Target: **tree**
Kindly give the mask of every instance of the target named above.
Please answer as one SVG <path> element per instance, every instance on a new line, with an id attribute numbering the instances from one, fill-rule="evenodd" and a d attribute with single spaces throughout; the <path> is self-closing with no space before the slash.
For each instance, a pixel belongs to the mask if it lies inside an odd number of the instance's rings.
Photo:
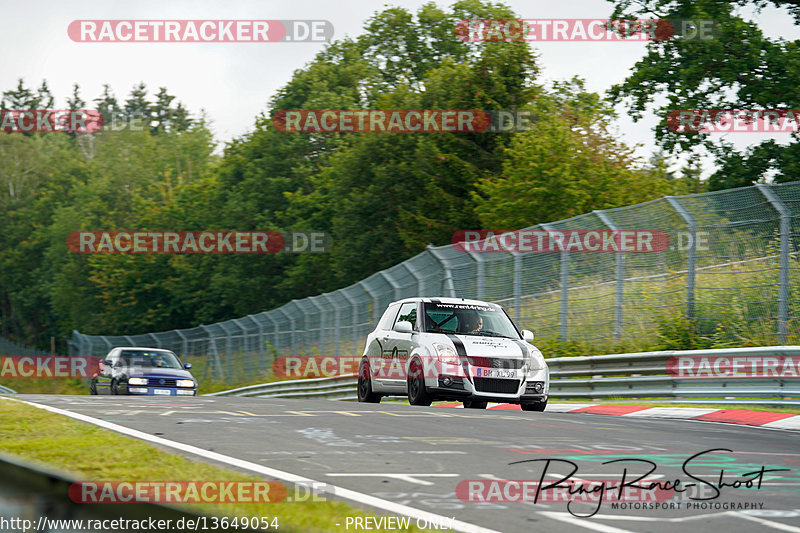
<path id="1" fill-rule="evenodd" d="M 756 24 L 745 20 L 735 12 L 737 6 L 752 6 L 759 9 L 767 5 L 767 1 L 671 0 L 616 0 L 612 18 L 658 17 L 664 19 L 712 19 L 718 26 L 713 39 L 689 39 L 679 30 L 675 38 L 648 43 L 648 54 L 634 66 L 632 74 L 622 83 L 614 86 L 610 92 L 614 102 L 625 102 L 635 120 L 647 109 L 652 109 L 664 119 L 674 110 L 709 109 L 797 109 L 800 99 L 800 42 L 767 38 Z M 681 133 L 670 130 L 665 119 L 656 129 L 657 143 L 671 153 L 697 154 L 706 148 L 715 158 L 719 169 L 709 178 L 711 189 L 722 189 L 753 184 L 771 175 L 776 182 L 796 180 L 800 169 L 800 150 L 795 133 L 785 145 L 769 139 L 739 152 L 731 144 L 706 133 Z M 800 11 L 795 2 L 772 0 L 774 6 L 787 8 L 798 24 Z M 662 106 L 652 103 L 664 100 Z"/>

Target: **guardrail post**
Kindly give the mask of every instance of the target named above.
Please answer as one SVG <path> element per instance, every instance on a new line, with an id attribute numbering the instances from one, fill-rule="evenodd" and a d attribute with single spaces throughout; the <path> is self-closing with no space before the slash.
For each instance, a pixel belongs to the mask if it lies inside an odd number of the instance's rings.
<path id="1" fill-rule="evenodd" d="M 697 224 L 695 218 L 680 202 L 678 198 L 671 196 L 666 196 L 665 198 L 669 204 L 686 222 L 691 242 L 690 247 L 687 253 L 687 302 L 686 315 L 689 320 L 695 319 L 695 294 L 696 272 L 697 240 Z"/>
<path id="2" fill-rule="evenodd" d="M 476 298 L 479 300 L 485 300 L 485 259 L 478 253 L 470 251 L 466 253 L 476 262 Z"/>
<path id="3" fill-rule="evenodd" d="M 407 269 L 416 280 L 417 284 L 417 292 L 416 296 L 420 297 L 423 296 L 424 290 L 424 284 L 423 277 L 417 274 L 416 268 L 411 265 L 410 262 L 406 262 L 405 265 Z"/>
<path id="4" fill-rule="evenodd" d="M 756 184 L 758 188 L 772 206 L 780 214 L 780 227 L 779 231 L 780 245 L 779 272 L 778 317 L 778 339 L 781 344 L 785 343 L 788 331 L 789 276 L 789 254 L 791 230 L 791 212 L 768 185 L 762 184 Z"/>
<path id="5" fill-rule="evenodd" d="M 615 285 L 615 307 L 614 330 L 614 337 L 617 342 L 621 339 L 623 331 L 624 292 L 624 265 L 625 257 L 621 251 L 617 251 L 615 258 L 616 271 L 615 276 L 616 280 Z M 593 211 L 604 224 L 612 231 L 620 231 L 620 229 L 604 210 L 598 210 Z"/>
<path id="6" fill-rule="evenodd" d="M 453 298 L 457 297 L 452 274 L 452 271 L 446 260 L 442 258 L 436 248 L 432 244 L 428 244 L 426 249 L 441 265 L 444 271 L 444 275 L 445 285 L 449 293 L 448 296 Z"/>
<path id="7" fill-rule="evenodd" d="M 560 311 L 559 316 L 560 332 L 559 337 L 562 342 L 568 341 L 568 314 L 569 292 L 569 252 L 562 251 L 560 254 Z M 540 224 L 540 227 L 547 231 L 557 231 L 548 224 Z"/>
<path id="8" fill-rule="evenodd" d="M 261 369 L 264 374 L 266 371 L 265 348 L 265 343 L 263 325 L 261 321 L 259 321 L 255 315 L 249 314 L 251 315 L 246 315 L 257 325 L 258 331 L 258 344 L 259 348 L 258 351 Z"/>

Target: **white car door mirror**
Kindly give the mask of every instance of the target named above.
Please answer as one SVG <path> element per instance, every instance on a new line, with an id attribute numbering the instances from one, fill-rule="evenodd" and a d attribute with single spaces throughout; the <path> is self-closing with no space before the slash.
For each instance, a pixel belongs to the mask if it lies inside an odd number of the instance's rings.
<path id="1" fill-rule="evenodd" d="M 413 328 L 411 323 L 407 321 L 398 321 L 394 327 L 394 331 L 401 333 L 412 333 Z"/>
<path id="2" fill-rule="evenodd" d="M 522 332 L 523 340 L 527 342 L 532 342 L 534 339 L 534 334 L 532 331 L 528 330 L 522 330 Z"/>

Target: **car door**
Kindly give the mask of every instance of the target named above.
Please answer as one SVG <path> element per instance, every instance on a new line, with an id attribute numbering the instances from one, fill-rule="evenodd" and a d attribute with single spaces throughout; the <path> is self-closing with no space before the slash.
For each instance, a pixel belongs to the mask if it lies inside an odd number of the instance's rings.
<path id="1" fill-rule="evenodd" d="M 402 304 L 398 313 L 389 330 L 384 332 L 384 349 L 382 355 L 382 371 L 380 377 L 382 385 L 393 390 L 405 390 L 406 380 L 405 370 L 407 366 L 409 355 L 412 351 L 412 340 L 413 334 L 396 332 L 394 328 L 397 323 L 402 321 L 411 322 L 413 331 L 419 331 L 418 320 L 418 302 L 407 302 Z"/>

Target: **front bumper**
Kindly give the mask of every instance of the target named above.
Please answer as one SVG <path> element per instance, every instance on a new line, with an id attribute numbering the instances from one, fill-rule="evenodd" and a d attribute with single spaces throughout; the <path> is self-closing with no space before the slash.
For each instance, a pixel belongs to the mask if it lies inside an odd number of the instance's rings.
<path id="1" fill-rule="evenodd" d="M 147 386 L 128 385 L 125 392 L 129 395 L 165 396 L 196 396 L 197 392 L 197 389 L 167 387 Z"/>
<path id="2" fill-rule="evenodd" d="M 549 371 L 546 367 L 542 369 L 529 370 L 523 379 L 508 379 L 519 384 L 513 393 L 501 393 L 494 391 L 479 390 L 476 381 L 484 378 L 473 376 L 471 380 L 465 377 L 447 376 L 426 379 L 426 388 L 436 399 L 462 401 L 467 400 L 478 400 L 512 404 L 529 403 L 538 403 L 547 401 L 549 392 Z M 494 379 L 493 385 L 506 385 L 500 380 Z M 489 387 L 479 387 L 484 389 Z"/>

